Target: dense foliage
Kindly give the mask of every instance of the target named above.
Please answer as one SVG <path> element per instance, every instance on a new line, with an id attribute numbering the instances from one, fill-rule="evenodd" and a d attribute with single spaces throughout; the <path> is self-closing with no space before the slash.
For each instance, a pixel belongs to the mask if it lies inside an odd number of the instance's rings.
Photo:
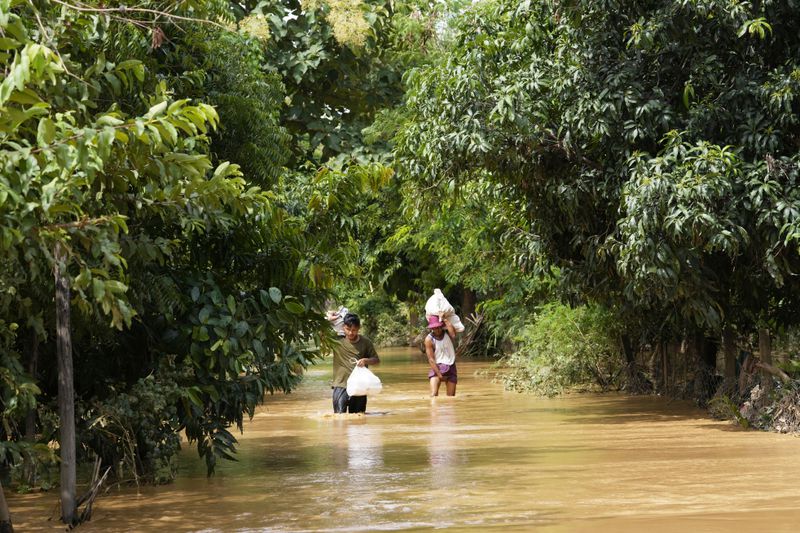
<path id="1" fill-rule="evenodd" d="M 798 128 L 800 12 L 792 0 L 557 1 L 210 0 L 123 2 L 0 0 L 0 377 L 2 461 L 33 483 L 36 465 L 53 460 L 46 444 L 57 437 L 57 318 L 54 277 L 66 279 L 70 295 L 79 459 L 97 456 L 121 478 L 169 480 L 183 430 L 213 472 L 218 457 L 232 458 L 238 430 L 266 393 L 291 390 L 330 339 L 322 311 L 340 302 L 364 315 L 365 331 L 381 343 L 404 343 L 423 327 L 422 306 L 434 287 L 442 288 L 464 318 L 476 310 L 485 316 L 481 353 L 503 347 L 513 386 L 550 394 L 576 385 L 672 387 L 676 367 L 686 368 L 686 390 L 714 393 L 717 346 L 725 345 L 727 386 L 731 388 L 737 345 L 754 350 L 755 336 L 797 326 L 800 218 Z M 792 362 L 770 375 L 795 380 Z M 791 398 L 796 388 L 784 382 L 777 392 Z"/>
<path id="2" fill-rule="evenodd" d="M 131 469 L 123 475 L 149 476 L 175 452 L 177 431 L 184 429 L 213 472 L 217 457 L 230 457 L 235 441 L 229 426 L 239 426 L 268 392 L 291 389 L 314 356 L 306 347 L 319 343 L 323 294 L 308 276 L 303 225 L 289 216 L 269 188 L 276 185 L 284 159 L 279 142 L 287 137 L 278 124 L 278 82 L 255 61 L 237 63 L 238 71 L 222 68 L 224 58 L 235 49 L 251 56 L 260 50 L 249 37 L 201 20 L 225 16 L 226 2 L 157 4 L 123 12 L 43 2 L 6 2 L 2 5 L 3 61 L 0 192 L 3 262 L 1 285 L 4 339 L 21 331 L 4 357 L 19 355 L 37 371 L 45 405 L 55 392 L 53 284 L 51 272 L 58 262 L 68 277 L 74 311 L 72 325 L 79 413 L 83 412 L 81 450 L 116 466 L 123 455 Z M 30 377 L 15 371 L 3 388 L 17 406 L 29 405 L 24 388 Z M 4 441 L 22 438 L 20 426 L 4 424 Z M 255 101 L 258 112 L 252 122 L 238 121 Z M 164 22 L 156 24 L 147 9 L 167 10 Z M 220 129 L 220 113 L 202 100 L 214 102 L 230 121 Z M 133 402 L 152 410 L 144 414 L 126 405 Z M 28 435 L 47 442 L 53 435 L 46 432 Z M 238 143 L 238 136 L 253 138 L 254 144 Z M 186 29 L 173 23 L 186 18 Z M 65 259 L 56 259 L 59 246 Z"/>
<path id="3" fill-rule="evenodd" d="M 462 18 L 458 40 L 445 61 L 414 73 L 407 101 L 413 113 L 399 139 L 403 167 L 420 189 L 457 190 L 478 182 L 508 193 L 524 212 L 523 222 L 505 231 L 505 238 L 514 239 L 518 263 L 524 270 L 555 276 L 568 302 L 598 302 L 628 324 L 626 333 L 634 346 L 685 336 L 718 340 L 725 325 L 745 334 L 757 325 L 790 325 L 796 322 L 795 276 L 800 257 L 794 235 L 800 211 L 795 183 L 797 172 L 797 9 L 793 2 L 637 2 L 588 0 L 575 2 L 486 2 L 477 4 Z"/>
<path id="4" fill-rule="evenodd" d="M 514 335 L 519 347 L 503 363 L 511 369 L 502 379 L 509 388 L 522 391 L 529 391 L 550 396 L 579 387 L 590 385 L 599 390 L 606 391 L 613 387 L 619 389 L 623 374 L 624 360 L 620 357 L 619 344 L 620 325 L 611 314 L 599 308 L 582 306 L 573 309 L 562 304 L 547 304 L 535 315 L 532 322 Z"/>
<path id="5" fill-rule="evenodd" d="M 10 1 L 0 2 L 0 57 L 4 74 L 0 88 L 1 244 L 0 306 L 3 347 L 4 465 L 16 465 L 57 436 L 56 393 L 56 311 L 53 305 L 53 268 L 64 274 L 70 291 L 79 461 L 96 455 L 122 479 L 166 480 L 172 478 L 181 430 L 195 443 L 212 473 L 219 457 L 232 458 L 235 442 L 231 427 L 239 427 L 267 392 L 290 390 L 327 340 L 322 304 L 335 287 L 339 294 L 366 295 L 374 282 L 377 307 L 363 301 L 377 335 L 395 343 L 409 332 L 388 319 L 402 306 L 383 286 L 397 266 L 383 245 L 401 211 L 402 195 L 386 164 L 403 94 L 402 72 L 434 57 L 435 22 L 447 12 L 441 3 L 423 17 L 417 4 L 370 2 L 146 2 L 130 8 L 117 3 Z M 28 484 L 41 479 L 26 467 L 20 473 Z M 367 129 L 381 112 L 381 123 Z"/>

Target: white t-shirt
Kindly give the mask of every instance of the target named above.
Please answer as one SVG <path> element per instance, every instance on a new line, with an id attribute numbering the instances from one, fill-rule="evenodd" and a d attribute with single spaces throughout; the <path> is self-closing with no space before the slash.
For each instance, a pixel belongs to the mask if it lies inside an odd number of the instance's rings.
<path id="1" fill-rule="evenodd" d="M 445 333 L 441 339 L 436 339 L 432 334 L 428 334 L 434 343 L 434 355 L 436 364 L 440 364 L 453 365 L 455 362 L 455 349 L 449 334 Z"/>

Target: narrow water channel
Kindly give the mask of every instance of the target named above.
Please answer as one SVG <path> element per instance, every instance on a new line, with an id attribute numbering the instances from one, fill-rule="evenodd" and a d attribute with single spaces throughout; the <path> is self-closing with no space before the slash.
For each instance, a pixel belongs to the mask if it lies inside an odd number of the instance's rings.
<path id="1" fill-rule="evenodd" d="M 800 520 L 800 482 L 796 470 L 800 456 L 800 440 L 794 437 L 738 430 L 728 423 L 709 420 L 704 412 L 687 404 L 655 398 L 618 395 L 580 395 L 548 400 L 508 392 L 475 373 L 489 365 L 485 362 L 459 361 L 458 396 L 429 399 L 425 362 L 415 349 L 382 350 L 383 364 L 374 369 L 384 382 L 384 393 L 369 400 L 367 417 L 335 418 L 330 415 L 329 364 L 313 367 L 301 388 L 290 395 L 270 397 L 240 436 L 238 463 L 220 463 L 215 477 L 206 479 L 204 465 L 189 446 L 181 454 L 179 479 L 172 485 L 112 491 L 96 502 L 94 520 L 77 531 L 187 531 L 220 532 L 425 530 L 429 529 L 537 531 L 647 531 L 796 531 Z M 57 493 L 9 497 L 12 514 L 18 531 L 62 530 L 54 516 Z"/>

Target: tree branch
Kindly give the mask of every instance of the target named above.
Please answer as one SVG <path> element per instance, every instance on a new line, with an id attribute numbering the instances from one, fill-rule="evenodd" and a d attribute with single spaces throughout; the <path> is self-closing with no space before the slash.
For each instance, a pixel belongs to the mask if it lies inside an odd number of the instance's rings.
<path id="1" fill-rule="evenodd" d="M 780 379 L 783 383 L 787 383 L 791 382 L 791 379 L 784 371 L 779 368 L 769 364 L 761 362 L 757 362 L 755 366 L 776 377 Z"/>
<path id="2" fill-rule="evenodd" d="M 71 4 L 60 0 L 53 0 L 53 2 L 74 10 L 83 12 L 104 13 L 118 13 L 122 14 L 129 13 L 142 13 L 151 14 L 173 20 L 206 24 L 218 27 L 225 30 L 230 30 L 226 26 L 210 20 L 182 16 L 162 11 L 147 8 L 127 7 L 123 6 L 114 8 L 108 7 L 91 7 Z M 128 22 L 141 24 L 144 21 L 139 21 L 125 17 L 117 17 Z M 157 21 L 153 20 L 149 23 L 153 24 Z"/>

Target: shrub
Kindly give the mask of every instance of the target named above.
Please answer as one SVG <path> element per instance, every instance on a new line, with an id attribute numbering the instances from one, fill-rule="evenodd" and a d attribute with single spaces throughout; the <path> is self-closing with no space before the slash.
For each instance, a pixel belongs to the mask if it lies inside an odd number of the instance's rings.
<path id="1" fill-rule="evenodd" d="M 619 347 L 619 327 L 610 313 L 598 306 L 581 306 L 573 308 L 557 303 L 551 303 L 541 308 L 533 322 L 524 327 L 515 338 L 516 350 L 499 363 L 506 370 L 501 373 L 501 378 L 507 388 L 551 396 L 576 387 L 598 386 L 603 390 L 618 386 L 624 363 Z"/>
<path id="2" fill-rule="evenodd" d="M 84 407 L 86 411 L 82 417 L 87 423 L 80 436 L 86 447 L 86 451 L 96 454 L 101 458 L 104 465 L 112 466 L 118 480 L 129 479 L 148 482 L 161 483 L 172 481 L 175 475 L 175 457 L 180 448 L 180 425 L 177 408 L 182 393 L 173 375 L 161 375 L 167 373 L 158 373 L 140 379 L 126 392 L 113 391 L 109 397 L 101 401 L 96 401 Z"/>

